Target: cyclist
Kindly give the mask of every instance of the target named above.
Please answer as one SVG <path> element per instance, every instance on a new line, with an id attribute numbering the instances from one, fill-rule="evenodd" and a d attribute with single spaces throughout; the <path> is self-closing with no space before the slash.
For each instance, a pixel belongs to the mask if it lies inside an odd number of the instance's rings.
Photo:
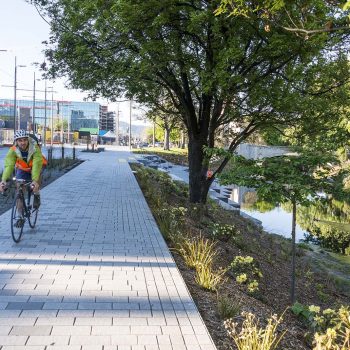
<path id="1" fill-rule="evenodd" d="M 27 181 L 32 181 L 32 184 L 34 196 L 33 207 L 38 209 L 40 205 L 40 180 L 41 170 L 43 166 L 44 159 L 40 149 L 36 142 L 33 140 L 25 130 L 17 130 L 14 135 L 14 145 L 9 150 L 6 156 L 4 170 L 2 176 L 2 180 L 0 183 L 0 192 L 4 191 L 6 187 L 6 181 L 10 179 L 13 171 L 15 168 L 15 178 Z"/>

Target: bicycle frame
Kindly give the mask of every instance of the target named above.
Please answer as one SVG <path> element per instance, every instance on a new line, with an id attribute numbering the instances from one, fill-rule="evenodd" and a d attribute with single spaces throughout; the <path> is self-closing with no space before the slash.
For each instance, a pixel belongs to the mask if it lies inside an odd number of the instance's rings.
<path id="1" fill-rule="evenodd" d="M 28 221 L 30 227 L 34 228 L 36 223 L 38 212 L 38 208 L 34 209 L 31 203 L 32 194 L 33 190 L 31 186 L 31 181 L 17 180 L 14 178 L 16 190 L 15 193 L 11 216 L 11 231 L 13 240 L 18 244 L 23 234 L 23 228 L 26 221 Z M 27 194 L 25 193 L 27 188 Z"/>
<path id="2" fill-rule="evenodd" d="M 32 208 L 29 208 L 31 195 L 32 195 L 31 182 L 30 180 L 30 182 L 23 180 L 16 180 L 16 183 L 18 187 L 16 190 L 16 195 L 17 197 L 20 196 L 22 201 L 23 205 L 24 212 L 23 213 L 25 217 L 29 217 L 30 215 L 30 211 L 28 211 Z M 27 201 L 26 203 L 25 196 L 25 190 L 26 186 L 28 188 L 27 193 Z"/>

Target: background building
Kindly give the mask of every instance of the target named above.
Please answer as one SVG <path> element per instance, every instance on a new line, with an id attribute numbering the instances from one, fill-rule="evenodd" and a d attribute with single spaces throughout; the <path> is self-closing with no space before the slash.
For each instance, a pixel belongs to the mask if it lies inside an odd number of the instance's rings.
<path id="1" fill-rule="evenodd" d="M 101 106 L 100 111 L 99 129 L 107 132 L 108 131 L 116 132 L 116 126 L 115 122 L 116 116 L 115 112 L 109 112 L 107 106 Z"/>
<path id="2" fill-rule="evenodd" d="M 71 134 L 71 132 L 78 131 L 82 128 L 98 128 L 100 117 L 100 104 L 95 102 L 86 102 L 51 100 L 35 100 L 35 104 L 33 100 L 17 100 L 17 117 L 15 122 L 14 117 L 14 100 L 10 99 L 0 99 L 0 142 L 11 138 L 14 129 L 18 129 L 35 130 L 36 133 L 43 134 L 45 124 L 49 135 L 51 135 L 51 129 L 62 134 L 59 138 L 57 134 L 54 140 L 57 141 L 63 138 L 63 133 Z"/>

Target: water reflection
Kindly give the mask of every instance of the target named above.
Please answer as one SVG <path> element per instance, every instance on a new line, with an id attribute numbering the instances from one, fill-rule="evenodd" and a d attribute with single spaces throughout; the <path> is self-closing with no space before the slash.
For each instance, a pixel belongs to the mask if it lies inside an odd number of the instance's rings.
<path id="1" fill-rule="evenodd" d="M 256 219 L 260 220 L 265 231 L 283 236 L 287 238 L 291 238 L 292 222 L 292 214 L 284 209 L 281 205 L 265 202 L 259 202 L 255 191 L 246 187 L 232 185 L 231 187 L 232 191 L 229 199 L 241 205 L 241 211 L 251 216 Z M 296 230 L 296 240 L 299 241 L 304 239 L 304 234 L 307 230 L 303 230 L 297 223 Z"/>
<path id="2" fill-rule="evenodd" d="M 307 237 L 315 239 L 324 247 L 340 253 L 350 255 L 350 226 L 349 222 L 350 214 L 350 205 L 345 201 L 339 201 L 333 198 L 327 198 L 324 196 L 323 200 L 315 202 L 308 206 L 298 206 L 296 219 L 297 223 L 296 230 L 296 237 L 297 241 L 303 240 Z M 233 185 L 229 186 L 232 191 L 229 199 L 240 204 L 242 212 L 256 219 L 260 220 L 265 231 L 281 235 L 287 238 L 291 238 L 292 220 L 291 205 L 287 203 L 282 205 L 258 200 L 255 190 L 250 188 Z"/>

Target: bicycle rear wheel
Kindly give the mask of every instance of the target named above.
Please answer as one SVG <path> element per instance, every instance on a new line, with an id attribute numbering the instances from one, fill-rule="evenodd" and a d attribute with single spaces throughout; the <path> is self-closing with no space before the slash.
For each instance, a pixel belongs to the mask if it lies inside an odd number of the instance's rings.
<path id="1" fill-rule="evenodd" d="M 19 195 L 17 195 L 14 200 L 11 213 L 11 232 L 14 242 L 18 243 L 22 237 L 24 224 L 25 223 L 25 219 L 22 214 L 18 211 L 17 206 L 17 201 L 21 201 L 22 203 L 23 211 L 25 205 L 23 197 Z"/>
<path id="2" fill-rule="evenodd" d="M 34 195 L 32 192 L 29 196 L 29 198 L 27 208 L 29 214 L 28 219 L 29 225 L 32 229 L 35 227 L 37 219 L 39 208 L 34 208 Z"/>

